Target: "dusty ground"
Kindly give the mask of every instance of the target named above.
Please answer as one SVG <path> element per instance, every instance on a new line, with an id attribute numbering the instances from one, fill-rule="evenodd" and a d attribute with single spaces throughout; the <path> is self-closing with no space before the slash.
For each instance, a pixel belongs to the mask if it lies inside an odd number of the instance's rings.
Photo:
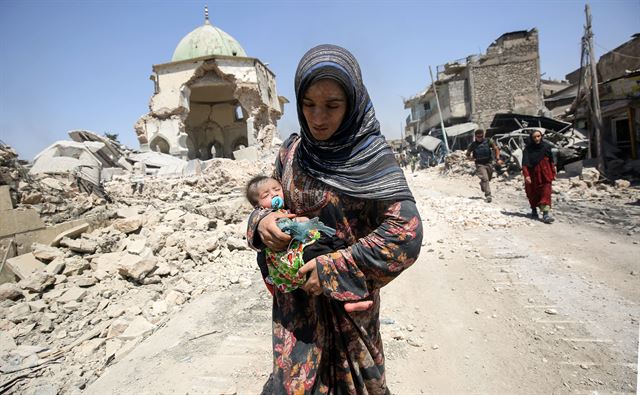
<path id="1" fill-rule="evenodd" d="M 636 392 L 640 309 L 640 235 L 620 226 L 617 220 L 596 222 L 588 207 L 575 211 L 569 204 L 559 205 L 556 222 L 551 226 L 526 218 L 527 206 L 523 194 L 506 185 L 494 183 L 494 203 L 488 204 L 479 199 L 479 189 L 474 178 L 443 178 L 435 172 L 421 172 L 408 176 L 425 223 L 425 241 L 419 262 L 384 289 L 381 315 L 390 387 L 395 394 L 439 393 L 632 393 Z M 229 290 L 207 293 L 192 301 L 161 328 L 130 352 L 123 360 L 111 365 L 84 393 L 98 394 L 260 394 L 270 372 L 270 299 L 255 271 L 252 284 L 236 284 Z M 639 206 L 631 205 L 622 209 L 624 224 L 640 225 Z"/>

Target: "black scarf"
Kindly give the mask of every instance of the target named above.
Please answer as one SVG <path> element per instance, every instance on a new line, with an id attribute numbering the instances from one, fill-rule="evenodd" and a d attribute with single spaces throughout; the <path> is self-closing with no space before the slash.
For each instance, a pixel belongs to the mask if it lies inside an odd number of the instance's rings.
<path id="1" fill-rule="evenodd" d="M 403 174 L 395 159 L 394 153 L 382 135 L 367 91 L 362 81 L 360 67 L 352 54 L 345 49 L 334 45 L 320 45 L 309 50 L 300 61 L 295 76 L 295 84 L 298 116 L 301 127 L 301 142 L 296 156 L 298 163 L 308 174 L 330 186 L 350 196 L 366 199 L 401 200 L 408 199 L 414 201 Z M 312 135 L 303 114 L 303 98 L 306 91 L 313 83 L 322 79 L 331 79 L 339 83 L 343 89 L 347 98 L 347 111 L 338 129 L 330 139 L 323 141 L 316 140 Z"/>
<path id="2" fill-rule="evenodd" d="M 545 156 L 551 159 L 553 158 L 552 156 L 551 145 L 546 142 L 542 139 L 537 145 L 532 139 L 526 146 L 523 155 L 522 165 L 529 167 L 535 167 Z"/>

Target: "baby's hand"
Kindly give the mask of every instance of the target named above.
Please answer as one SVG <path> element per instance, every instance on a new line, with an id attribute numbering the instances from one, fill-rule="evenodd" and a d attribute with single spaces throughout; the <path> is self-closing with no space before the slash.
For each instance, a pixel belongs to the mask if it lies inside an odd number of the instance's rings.
<path id="1" fill-rule="evenodd" d="M 296 222 L 302 223 L 303 222 L 307 222 L 311 220 L 307 217 L 301 216 L 299 217 L 295 217 L 294 220 Z"/>

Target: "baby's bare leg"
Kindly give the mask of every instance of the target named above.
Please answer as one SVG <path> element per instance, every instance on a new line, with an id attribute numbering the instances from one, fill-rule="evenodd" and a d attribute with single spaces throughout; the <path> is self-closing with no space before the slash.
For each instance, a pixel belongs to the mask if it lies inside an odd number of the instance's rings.
<path id="1" fill-rule="evenodd" d="M 344 304 L 344 308 L 346 312 L 366 311 L 367 310 L 373 305 L 373 301 L 365 300 L 364 301 L 352 302 L 348 302 Z"/>

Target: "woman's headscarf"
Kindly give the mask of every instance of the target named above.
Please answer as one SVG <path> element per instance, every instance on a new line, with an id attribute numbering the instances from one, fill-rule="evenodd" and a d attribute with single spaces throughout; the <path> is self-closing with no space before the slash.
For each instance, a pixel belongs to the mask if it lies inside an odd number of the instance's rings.
<path id="1" fill-rule="evenodd" d="M 529 167 L 535 167 L 546 156 L 552 159 L 552 149 L 551 145 L 547 143 L 544 139 L 544 135 L 541 134 L 542 138 L 537 145 L 533 139 L 533 134 L 542 132 L 535 130 L 530 133 L 529 141 L 525 147 L 523 154 L 522 165 Z"/>
<path id="2" fill-rule="evenodd" d="M 295 84 L 298 116 L 301 127 L 301 142 L 297 156 L 298 164 L 312 176 L 340 191 L 350 196 L 367 199 L 400 200 L 414 200 L 403 173 L 396 160 L 393 152 L 380 131 L 380 127 L 367 91 L 363 83 L 360 68 L 354 56 L 345 49 L 334 45 L 320 45 L 309 50 L 300 61 L 295 76 Z M 337 82 L 344 90 L 347 100 L 347 110 L 341 124 L 332 137 L 324 141 L 317 140 L 312 136 L 303 113 L 303 98 L 306 91 L 313 83 L 322 79 L 331 79 Z"/>

